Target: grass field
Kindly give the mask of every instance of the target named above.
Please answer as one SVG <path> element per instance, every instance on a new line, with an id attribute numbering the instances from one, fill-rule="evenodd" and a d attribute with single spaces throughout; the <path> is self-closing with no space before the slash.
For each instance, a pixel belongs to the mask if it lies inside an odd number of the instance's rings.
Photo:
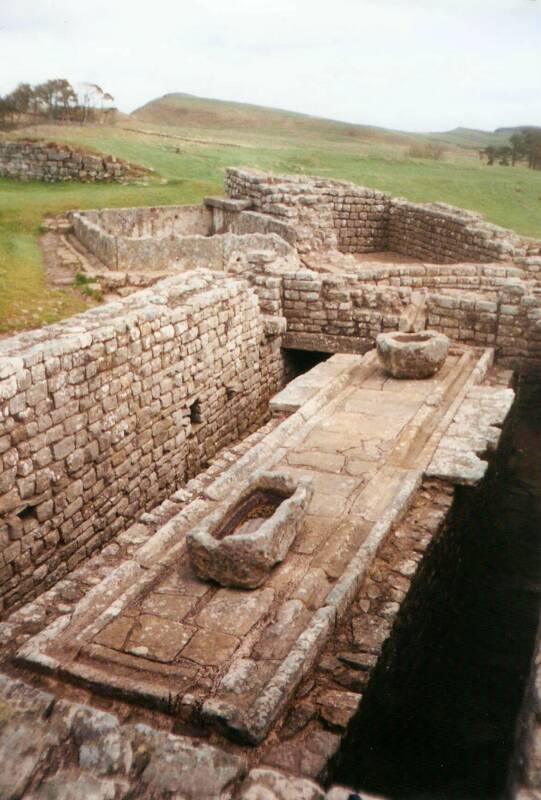
<path id="1" fill-rule="evenodd" d="M 0 333 L 32 328 L 61 319 L 86 308 L 89 301 L 74 289 L 63 290 L 47 288 L 37 239 L 42 218 L 68 209 L 199 202 L 206 194 L 221 193 L 224 167 L 242 164 L 276 172 L 314 174 L 354 181 L 418 201 L 443 201 L 484 213 L 488 220 L 528 236 L 541 237 L 541 173 L 521 168 L 483 167 L 474 150 L 450 145 L 443 161 L 413 159 L 407 154 L 413 137 L 397 134 L 322 121 L 296 128 L 289 118 L 284 126 L 259 117 L 252 124 L 228 118 L 220 121 L 218 130 L 200 111 L 194 118 L 180 117 L 181 125 L 156 125 L 146 119 L 126 118 L 115 127 L 41 127 L 32 131 L 31 135 L 82 144 L 141 164 L 155 171 L 149 182 L 125 185 L 58 184 L 24 183 L 0 179 Z"/>

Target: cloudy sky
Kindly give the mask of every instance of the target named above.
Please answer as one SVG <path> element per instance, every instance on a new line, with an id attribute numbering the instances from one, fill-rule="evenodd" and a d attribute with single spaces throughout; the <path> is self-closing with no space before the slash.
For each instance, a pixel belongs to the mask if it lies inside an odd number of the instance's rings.
<path id="1" fill-rule="evenodd" d="M 153 98 L 175 91 L 203 96 L 268 105 L 359 123 L 409 130 L 446 130 L 459 125 L 487 129 L 505 125 L 541 124 L 541 0 L 291 0 L 87 0 L 0 0 L 0 94 L 11 91 L 20 80 L 32 83 L 55 77 L 94 82 L 113 94 L 120 109 L 128 112 Z"/>

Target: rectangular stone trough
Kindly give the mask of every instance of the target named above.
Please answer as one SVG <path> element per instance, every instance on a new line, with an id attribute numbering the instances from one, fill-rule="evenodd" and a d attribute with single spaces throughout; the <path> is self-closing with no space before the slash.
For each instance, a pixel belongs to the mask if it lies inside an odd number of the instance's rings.
<path id="1" fill-rule="evenodd" d="M 186 536 L 187 548 L 193 569 L 200 579 L 214 581 L 223 586 L 242 588 L 255 588 L 262 585 L 273 567 L 284 559 L 298 532 L 313 492 L 313 481 L 309 478 L 294 479 L 286 473 L 258 471 L 244 490 L 223 502 Z"/>

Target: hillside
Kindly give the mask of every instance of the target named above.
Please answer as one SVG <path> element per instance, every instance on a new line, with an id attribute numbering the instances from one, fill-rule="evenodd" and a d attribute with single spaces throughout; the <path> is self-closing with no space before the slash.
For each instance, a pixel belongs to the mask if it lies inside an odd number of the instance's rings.
<path id="1" fill-rule="evenodd" d="M 255 105 L 203 98 L 181 93 L 172 93 L 153 100 L 131 113 L 131 118 L 140 122 L 160 126 L 176 127 L 186 129 L 207 130 L 211 128 L 221 131 L 284 136 L 306 136 L 334 140 L 338 139 L 368 141 L 380 140 L 386 144 L 402 144 L 406 146 L 416 139 L 416 135 L 363 125 L 358 125 L 316 117 L 305 114 Z"/>
<path id="2" fill-rule="evenodd" d="M 435 132 L 428 134 L 429 139 L 460 148 L 478 150 L 490 146 L 504 146 L 508 144 L 510 136 L 514 131 L 514 129 L 506 128 L 502 128 L 492 132 L 461 127 L 458 127 L 450 131 L 444 132 Z"/>
<path id="3" fill-rule="evenodd" d="M 493 132 L 459 127 L 449 131 L 425 133 L 405 132 L 373 126 L 349 123 L 268 107 L 199 97 L 181 93 L 171 93 L 150 101 L 127 116 L 129 120 L 156 126 L 198 131 L 213 130 L 221 135 L 234 133 L 243 137 L 252 135 L 294 138 L 298 137 L 374 145 L 407 147 L 420 141 L 430 140 L 454 149 L 478 150 L 490 145 L 499 146 L 507 144 L 510 136 L 517 128 L 501 128 Z"/>

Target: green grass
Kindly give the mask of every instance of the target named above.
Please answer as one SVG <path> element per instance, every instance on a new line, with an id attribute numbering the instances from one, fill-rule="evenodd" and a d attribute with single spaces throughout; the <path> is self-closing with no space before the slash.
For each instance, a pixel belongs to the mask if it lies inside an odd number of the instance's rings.
<path id="1" fill-rule="evenodd" d="M 90 128 L 54 127 L 21 132 L 88 146 L 141 164 L 156 171 L 148 184 L 113 185 L 24 183 L 0 179 L 0 333 L 37 327 L 83 310 L 94 300 L 83 295 L 84 287 L 60 290 L 47 287 L 37 240 L 42 217 L 77 208 L 196 203 L 208 194 L 222 193 L 224 167 L 244 165 L 282 173 L 315 174 L 347 180 L 381 189 L 415 201 L 443 201 L 483 213 L 489 221 L 512 228 L 521 234 L 541 238 L 541 173 L 522 168 L 486 167 L 470 151 L 451 148 L 443 161 L 411 160 L 407 154 L 408 147 L 397 140 L 374 136 L 372 129 L 362 141 L 344 134 L 342 127 L 335 136 L 326 125 L 319 139 L 315 128 L 302 135 L 281 131 L 271 134 L 265 129 L 247 127 L 243 132 L 227 129 L 185 127 L 163 128 L 138 121 L 122 121 L 117 128 L 94 127 Z M 178 138 L 166 138 L 121 129 L 123 125 L 141 127 Z M 201 144 L 187 139 L 203 139 L 207 143 Z"/>

